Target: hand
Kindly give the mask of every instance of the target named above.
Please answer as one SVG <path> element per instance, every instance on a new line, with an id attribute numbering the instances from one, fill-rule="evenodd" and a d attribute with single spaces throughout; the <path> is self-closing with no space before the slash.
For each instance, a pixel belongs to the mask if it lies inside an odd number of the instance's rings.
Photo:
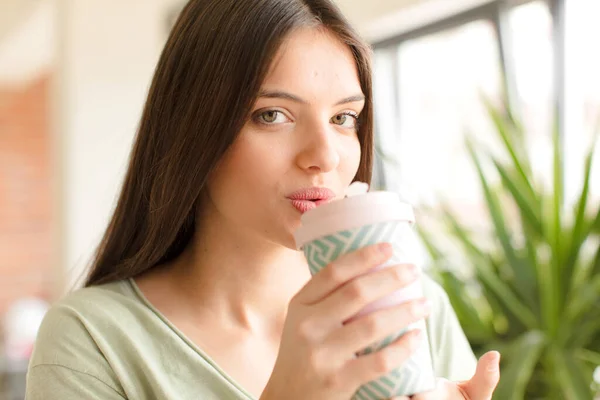
<path id="1" fill-rule="evenodd" d="M 430 313 L 423 298 L 400 305 L 377 311 L 345 323 L 368 305 L 415 281 L 418 276 L 418 270 L 414 266 L 400 265 L 378 270 L 372 269 L 388 261 L 392 254 L 391 246 L 387 244 L 366 247 L 342 256 L 319 272 L 294 296 L 289 305 L 278 355 L 273 372 L 260 399 L 265 400 L 277 399 L 348 400 L 361 385 L 386 374 L 401 365 L 409 358 L 420 340 L 420 335 L 412 331 L 380 351 L 359 357 L 354 355 L 372 344 L 426 317 Z"/>
<path id="2" fill-rule="evenodd" d="M 476 372 L 472 379 L 468 381 L 456 383 L 448 381 L 443 379 L 438 381 L 438 385 L 434 391 L 413 396 L 409 399 L 418 400 L 491 400 L 494 391 L 499 381 L 500 375 L 499 364 L 500 354 L 496 352 L 488 352 L 479 359 Z M 393 400 L 408 400 L 410 397 L 402 396 Z"/>

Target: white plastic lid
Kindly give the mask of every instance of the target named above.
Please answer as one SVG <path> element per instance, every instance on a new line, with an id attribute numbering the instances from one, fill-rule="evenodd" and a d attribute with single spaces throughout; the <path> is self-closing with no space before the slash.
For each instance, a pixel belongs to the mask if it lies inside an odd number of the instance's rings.
<path id="1" fill-rule="evenodd" d="M 410 205 L 401 201 L 397 193 L 380 191 L 357 195 L 334 201 L 320 206 L 305 213 L 301 217 L 301 226 L 294 234 L 297 248 L 301 249 L 305 244 L 313 240 L 344 230 L 352 229 L 366 225 L 388 221 L 404 221 L 411 224 L 415 221 L 413 209 Z"/>

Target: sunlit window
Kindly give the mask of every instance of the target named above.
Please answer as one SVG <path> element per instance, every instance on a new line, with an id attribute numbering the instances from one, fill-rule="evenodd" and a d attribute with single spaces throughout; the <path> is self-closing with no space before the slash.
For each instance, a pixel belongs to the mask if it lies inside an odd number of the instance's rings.
<path id="1" fill-rule="evenodd" d="M 379 129 L 384 151 L 390 159 L 386 164 L 387 182 L 389 189 L 398 191 L 414 204 L 434 204 L 441 197 L 449 199 L 459 208 L 469 209 L 472 215 L 473 207 L 482 204 L 477 182 L 471 165 L 466 157 L 464 141 L 467 130 L 483 141 L 490 137 L 490 124 L 486 118 L 480 99 L 482 94 L 496 100 L 499 94 L 501 70 L 493 23 L 481 20 L 450 30 L 402 43 L 398 49 L 397 60 L 390 59 L 390 55 L 383 52 L 376 57 L 377 72 L 385 73 L 392 66 L 396 66 L 398 102 L 394 111 L 388 104 L 394 104 L 394 97 L 389 86 L 379 85 L 375 87 L 378 98 Z"/>
<path id="2" fill-rule="evenodd" d="M 550 163 L 552 159 L 551 135 L 553 131 L 554 92 L 553 29 L 551 13 L 546 2 L 542 1 L 534 1 L 514 8 L 510 11 L 509 24 L 510 29 L 509 56 L 514 66 L 515 82 L 518 95 L 518 102 L 516 106 L 522 119 L 526 133 L 526 140 L 529 146 L 533 167 L 539 177 L 543 178 L 547 183 L 551 178 L 551 172 Z"/>
<path id="3" fill-rule="evenodd" d="M 597 21 L 600 14 L 600 2 L 596 0 L 568 0 L 566 4 L 566 127 L 567 177 L 566 184 L 567 196 L 572 202 L 581 190 L 581 170 L 582 160 L 588 147 L 592 134 L 600 128 L 600 54 L 597 43 L 600 36 L 600 26 Z M 600 145 L 596 149 L 596 160 L 594 172 L 592 179 L 591 191 L 596 200 L 600 202 Z"/>
<path id="4" fill-rule="evenodd" d="M 385 164 L 385 182 L 388 189 L 397 191 L 414 204 L 434 205 L 441 199 L 447 199 L 460 212 L 477 220 L 483 210 L 480 189 L 464 147 L 465 132 L 469 132 L 481 141 L 491 143 L 493 134 L 480 100 L 481 93 L 497 101 L 502 89 L 500 43 L 492 18 L 482 18 L 451 29 L 413 39 L 399 41 L 397 45 L 377 49 L 375 56 L 375 74 L 376 116 L 379 149 Z M 547 1 L 537 0 L 508 9 L 505 54 L 510 81 L 514 83 L 517 111 L 523 122 L 534 168 L 539 177 L 550 179 L 551 145 L 550 138 L 554 122 L 555 69 L 552 15 Z M 600 0 L 571 0 L 566 2 L 566 51 L 565 126 L 562 151 L 565 158 L 565 185 L 567 202 L 575 201 L 581 190 L 583 157 L 594 131 L 600 128 L 600 54 L 596 49 L 596 38 L 600 38 L 600 26 L 596 21 L 600 11 Z M 591 188 L 592 195 L 600 199 L 600 170 L 600 159 L 595 165 Z"/>

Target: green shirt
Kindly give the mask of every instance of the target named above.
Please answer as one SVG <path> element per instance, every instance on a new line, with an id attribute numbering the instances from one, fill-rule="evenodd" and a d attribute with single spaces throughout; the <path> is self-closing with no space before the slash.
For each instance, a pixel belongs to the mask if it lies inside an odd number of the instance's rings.
<path id="1" fill-rule="evenodd" d="M 120 400 L 125 399 L 202 400 L 249 400 L 254 398 L 216 365 L 214 361 L 184 335 L 145 299 L 133 280 L 129 279 L 104 285 L 77 290 L 55 304 L 46 315 L 39 332 L 27 375 L 26 400 Z M 432 315 L 428 319 L 428 334 L 436 375 L 452 380 L 469 380 L 475 370 L 476 360 L 443 290 L 427 277 L 424 281 L 425 294 L 433 303 Z"/>

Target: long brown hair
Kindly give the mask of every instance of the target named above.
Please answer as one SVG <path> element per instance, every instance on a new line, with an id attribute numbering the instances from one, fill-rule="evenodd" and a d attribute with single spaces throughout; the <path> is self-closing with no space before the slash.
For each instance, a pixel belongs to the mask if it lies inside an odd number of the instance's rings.
<path id="1" fill-rule="evenodd" d="M 200 196 L 210 173 L 236 138 L 248 117 L 270 65 L 283 40 L 295 29 L 312 26 L 327 29 L 350 48 L 356 61 L 361 87 L 366 99 L 359 123 L 359 140 L 363 152 L 355 180 L 370 182 L 372 167 L 373 135 L 372 84 L 371 78 L 370 49 L 355 32 L 333 2 L 328 0 L 192 0 L 185 7 L 177 20 L 159 60 L 144 108 L 122 189 L 112 218 L 95 255 L 85 286 L 91 286 L 132 277 L 177 257 L 189 243 L 194 233 L 195 217 Z"/>

